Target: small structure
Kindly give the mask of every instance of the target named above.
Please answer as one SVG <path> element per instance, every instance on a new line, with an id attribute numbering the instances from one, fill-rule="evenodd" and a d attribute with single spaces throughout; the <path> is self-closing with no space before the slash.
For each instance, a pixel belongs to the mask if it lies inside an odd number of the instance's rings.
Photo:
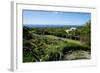
<path id="1" fill-rule="evenodd" d="M 67 33 L 77 30 L 75 29 L 77 28 L 73 27 L 69 28 L 71 29 L 65 30 Z"/>
<path id="2" fill-rule="evenodd" d="M 76 30 L 76 29 L 77 28 L 74 27 L 70 28 L 71 31 Z"/>
<path id="3" fill-rule="evenodd" d="M 80 36 L 75 34 L 77 33 L 75 31 L 78 29 L 74 27 L 72 27 L 69 29 L 64 31 L 68 34 L 68 37 L 69 39 L 80 40 Z"/>

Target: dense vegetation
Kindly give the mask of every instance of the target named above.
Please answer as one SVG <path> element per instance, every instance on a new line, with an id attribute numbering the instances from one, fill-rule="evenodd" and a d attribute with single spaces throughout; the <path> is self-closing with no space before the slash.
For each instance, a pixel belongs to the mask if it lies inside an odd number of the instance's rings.
<path id="1" fill-rule="evenodd" d="M 57 28 L 57 27 L 50 28 L 46 27 L 48 28 L 31 28 L 24 26 L 23 27 L 23 62 L 32 62 L 49 61 L 61 61 L 65 60 L 82 59 L 88 59 L 90 58 L 91 44 L 91 33 L 90 35 L 91 31 L 91 26 L 90 28 L 91 24 L 90 21 L 85 24 L 85 25 L 80 27 L 76 27 L 76 29 L 71 31 L 67 33 L 66 30 L 68 30 L 72 27 L 68 28 L 70 27 L 61 27 Z M 71 54 L 75 54 L 75 57 L 77 54 L 77 57 L 68 59 L 71 55 Z M 86 52 L 88 52 L 84 54 L 89 54 L 89 57 L 85 57 L 81 54 L 83 53 Z M 68 56 L 69 54 L 70 56 Z"/>

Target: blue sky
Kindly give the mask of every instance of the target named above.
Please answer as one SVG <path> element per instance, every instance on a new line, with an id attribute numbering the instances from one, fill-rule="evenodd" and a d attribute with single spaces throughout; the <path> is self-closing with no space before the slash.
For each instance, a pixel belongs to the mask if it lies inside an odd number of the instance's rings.
<path id="1" fill-rule="evenodd" d="M 86 13 L 72 12 L 57 12 L 45 11 L 41 11 L 27 10 L 23 10 L 23 22 L 24 26 L 26 24 L 38 24 L 36 25 L 40 24 L 55 25 L 55 24 L 66 25 L 82 25 L 86 23 L 87 21 L 91 19 L 91 14 L 90 13 Z"/>

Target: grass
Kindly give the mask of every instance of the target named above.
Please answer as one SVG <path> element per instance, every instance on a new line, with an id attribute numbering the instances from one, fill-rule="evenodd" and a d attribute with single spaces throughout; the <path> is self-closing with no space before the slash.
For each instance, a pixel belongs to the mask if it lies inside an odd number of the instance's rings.
<path id="1" fill-rule="evenodd" d="M 83 45 L 80 41 L 68 39 L 65 39 L 70 43 L 77 43 L 75 44 Z"/>

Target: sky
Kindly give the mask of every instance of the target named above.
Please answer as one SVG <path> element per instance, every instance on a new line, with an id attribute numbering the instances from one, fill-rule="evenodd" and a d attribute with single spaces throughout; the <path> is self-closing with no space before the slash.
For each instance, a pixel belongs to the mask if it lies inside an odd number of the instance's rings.
<path id="1" fill-rule="evenodd" d="M 37 24 L 41 25 L 39 24 L 53 25 L 57 25 L 55 24 L 60 25 L 84 25 L 87 21 L 91 20 L 91 13 L 87 13 L 77 12 L 63 12 L 49 11 L 40 11 L 36 10 L 38 11 L 34 10 L 23 10 L 23 14 L 22 12 L 23 16 L 23 24 L 25 25 L 29 24 L 33 24 L 34 26 L 34 24 L 39 25 Z"/>

